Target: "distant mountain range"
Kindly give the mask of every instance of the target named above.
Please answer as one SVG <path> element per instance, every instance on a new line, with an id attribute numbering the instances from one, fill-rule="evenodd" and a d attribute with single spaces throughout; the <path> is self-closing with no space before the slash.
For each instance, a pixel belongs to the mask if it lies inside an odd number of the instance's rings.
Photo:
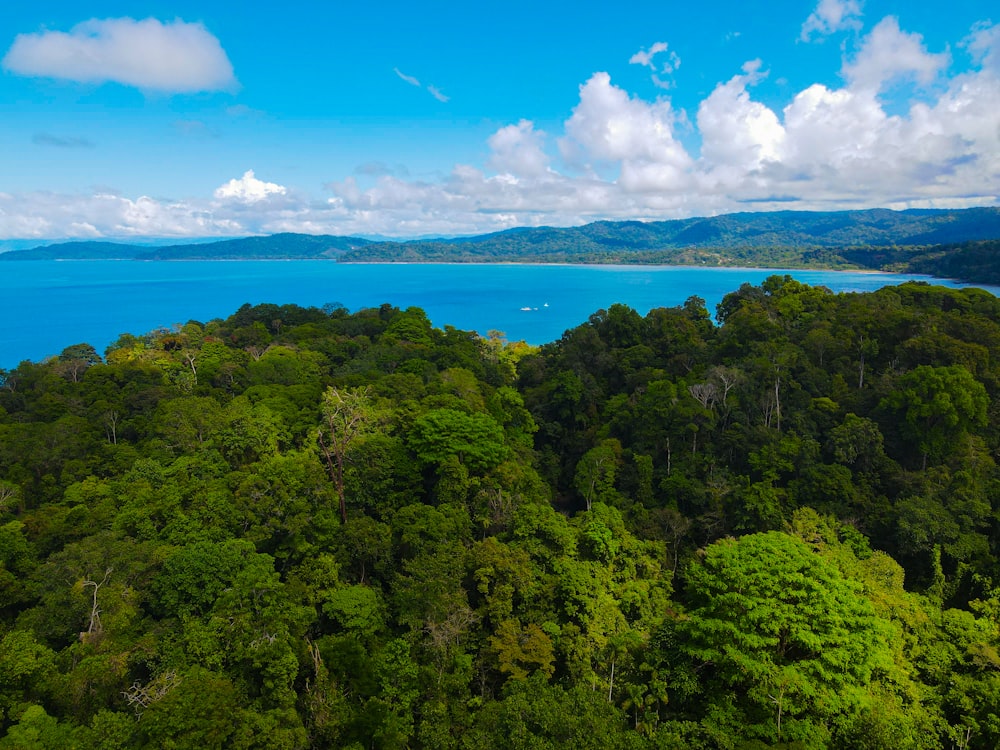
<path id="1" fill-rule="evenodd" d="M 13 251 L 0 254 L 0 261 L 33 260 L 249 260 L 330 259 L 338 257 L 349 251 L 373 243 L 361 238 L 284 233 L 268 236 L 258 236 L 190 244 L 178 244 L 153 247 L 146 245 L 98 241 L 72 241 Z"/>
<path id="2" fill-rule="evenodd" d="M 860 211 L 739 213 L 713 217 L 654 222 L 602 221 L 571 228 L 521 228 L 477 236 L 403 242 L 323 235 L 281 234 L 190 244 L 152 246 L 98 241 L 68 242 L 0 253 L 0 261 L 109 259 L 136 260 L 274 260 L 328 259 L 344 262 L 532 262 L 629 263 L 777 267 L 865 268 L 929 273 L 985 283 L 1000 283 L 1000 262 L 996 252 L 1000 244 L 1000 207 L 953 210 L 864 210 Z"/>

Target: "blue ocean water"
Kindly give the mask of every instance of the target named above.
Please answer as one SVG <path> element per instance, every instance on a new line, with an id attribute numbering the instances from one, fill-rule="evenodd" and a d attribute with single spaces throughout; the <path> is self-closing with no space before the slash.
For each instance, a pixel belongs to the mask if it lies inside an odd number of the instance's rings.
<path id="1" fill-rule="evenodd" d="M 11 368 L 24 359 L 39 361 L 75 343 L 91 343 L 100 353 L 123 332 L 142 334 L 160 327 L 226 317 L 248 302 L 318 306 L 335 301 L 352 310 L 388 303 L 403 308 L 417 305 L 425 310 L 434 325 L 486 332 L 492 329 L 503 331 L 509 339 L 538 344 L 558 339 L 565 330 L 586 321 L 590 314 L 619 301 L 644 314 L 654 307 L 679 305 L 692 294 L 704 298 L 710 311 L 728 293 L 744 282 L 756 284 L 774 273 L 788 273 L 806 284 L 827 286 L 835 291 L 869 291 L 915 278 L 955 287 L 964 285 L 916 275 L 763 269 L 712 269 L 662 266 L 601 266 L 482 264 L 340 264 L 328 261 L 238 261 L 144 262 L 122 261 L 33 261 L 0 263 L 0 292 L 6 312 L 0 320 L 0 368 Z M 1000 287 L 985 287 L 994 294 L 1000 294 Z"/>

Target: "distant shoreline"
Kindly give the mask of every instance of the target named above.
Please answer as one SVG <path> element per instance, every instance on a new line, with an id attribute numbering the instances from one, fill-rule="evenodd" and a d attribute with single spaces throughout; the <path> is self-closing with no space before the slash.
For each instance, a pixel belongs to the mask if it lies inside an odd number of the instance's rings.
<path id="1" fill-rule="evenodd" d="M 818 265 L 788 266 L 763 266 L 719 264 L 715 265 L 698 264 L 595 262 L 509 260 L 473 260 L 467 261 L 445 260 L 408 260 L 392 261 L 388 260 L 366 261 L 355 260 L 343 261 L 333 258 L 160 258 L 153 259 L 139 258 L 46 258 L 42 259 L 18 259 L 8 262 L 27 263 L 103 263 L 107 262 L 150 263 L 329 263 L 346 266 L 449 266 L 458 267 L 469 266 L 569 267 L 631 269 L 644 268 L 704 270 L 732 270 L 785 272 L 790 271 L 814 271 L 861 274 L 883 274 L 890 275 L 898 272 L 879 269 L 834 267 Z M 929 274 L 908 274 L 940 278 Z M 957 279 L 947 279 L 955 282 L 968 283 Z"/>

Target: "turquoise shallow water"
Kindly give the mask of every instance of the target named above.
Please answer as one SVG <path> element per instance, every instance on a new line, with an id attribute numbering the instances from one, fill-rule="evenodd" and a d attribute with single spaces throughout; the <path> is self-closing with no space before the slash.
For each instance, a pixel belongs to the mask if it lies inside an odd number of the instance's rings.
<path id="1" fill-rule="evenodd" d="M 692 294 L 704 298 L 711 312 L 726 293 L 746 282 L 756 284 L 774 273 L 788 273 L 804 283 L 827 286 L 835 291 L 867 291 L 913 279 L 929 280 L 954 287 L 962 284 L 912 275 L 817 271 L 777 271 L 773 269 L 712 269 L 660 266 L 608 266 L 449 264 L 338 264 L 330 261 L 232 262 L 33 261 L 0 263 L 0 293 L 6 313 L 0 318 L 0 368 L 11 368 L 23 359 L 41 360 L 74 343 L 89 342 L 101 352 L 123 332 L 141 334 L 162 326 L 228 316 L 244 303 L 293 303 L 306 306 L 338 302 L 353 310 L 389 303 L 399 307 L 422 306 L 435 326 L 449 325 L 485 334 L 489 329 L 503 330 L 509 339 L 538 344 L 558 339 L 566 329 L 584 322 L 591 313 L 620 301 L 644 314 L 654 307 L 679 305 Z M 985 287 L 999 296 L 1000 287 Z"/>

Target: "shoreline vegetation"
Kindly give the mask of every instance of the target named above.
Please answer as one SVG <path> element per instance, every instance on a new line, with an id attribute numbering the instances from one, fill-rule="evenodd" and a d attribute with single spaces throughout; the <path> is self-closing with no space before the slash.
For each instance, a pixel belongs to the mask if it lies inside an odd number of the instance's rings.
<path id="1" fill-rule="evenodd" d="M 572 228 L 520 228 L 472 237 L 401 242 L 290 233 L 187 244 L 156 246 L 93 241 L 60 243 L 0 253 L 0 261 L 39 260 L 331 260 L 346 263 L 505 263 L 689 266 L 881 271 L 924 274 L 969 283 L 1000 284 L 1000 207 L 953 210 L 793 212 L 747 213 L 661 222 L 603 221 Z"/>
<path id="2" fill-rule="evenodd" d="M 0 373 L 0 748 L 379 748 L 390 750 L 742 748 L 986 750 L 1000 744 L 1000 299 L 988 292 L 910 282 L 865 293 L 839 293 L 776 274 L 726 294 L 712 316 L 700 297 L 644 314 L 613 304 L 540 348 L 432 324 L 420 308 L 245 304 L 226 318 L 120 337 L 102 354 L 82 343 Z"/>

